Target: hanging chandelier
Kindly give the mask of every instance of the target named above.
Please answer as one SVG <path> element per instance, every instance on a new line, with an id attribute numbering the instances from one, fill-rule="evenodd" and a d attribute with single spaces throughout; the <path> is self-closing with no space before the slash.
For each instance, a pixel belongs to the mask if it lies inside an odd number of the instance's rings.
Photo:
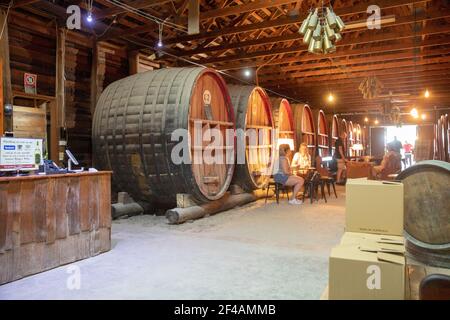
<path id="1" fill-rule="evenodd" d="M 332 7 L 324 7 L 322 4 L 322 7 L 311 10 L 307 18 L 303 22 L 299 30 L 300 34 L 304 35 L 303 43 L 309 45 L 308 50 L 310 53 L 325 54 L 336 52 L 335 42 L 342 40 L 341 32 L 345 29 L 345 25 L 341 18 L 334 13 Z"/>

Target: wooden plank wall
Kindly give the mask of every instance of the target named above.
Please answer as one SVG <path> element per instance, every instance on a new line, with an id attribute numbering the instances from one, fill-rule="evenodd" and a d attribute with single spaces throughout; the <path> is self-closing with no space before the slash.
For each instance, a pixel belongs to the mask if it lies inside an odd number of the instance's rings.
<path id="1" fill-rule="evenodd" d="M 13 10 L 8 21 L 10 41 L 10 63 L 12 75 L 12 85 L 14 90 L 24 92 L 23 77 L 25 72 L 38 74 L 37 94 L 55 96 L 56 78 L 56 24 L 31 14 Z M 66 64 L 65 68 L 66 84 L 66 110 L 67 146 L 75 155 L 82 166 L 92 166 L 91 130 L 92 122 L 91 106 L 91 91 L 90 82 L 91 78 L 94 40 L 81 32 L 68 31 L 66 41 Z M 103 90 L 109 84 L 128 75 L 128 64 L 126 48 L 102 43 L 100 47 L 100 55 L 105 65 L 105 74 L 99 87 Z"/>

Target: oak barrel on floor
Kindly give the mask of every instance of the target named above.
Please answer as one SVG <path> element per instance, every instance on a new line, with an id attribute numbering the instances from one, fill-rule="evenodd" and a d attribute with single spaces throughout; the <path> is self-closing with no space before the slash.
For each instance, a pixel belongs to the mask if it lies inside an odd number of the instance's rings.
<path id="1" fill-rule="evenodd" d="M 236 129 L 238 130 L 237 149 L 238 154 L 236 168 L 234 176 L 233 183 L 238 185 L 247 191 L 250 191 L 264 187 L 268 183 L 273 167 L 273 156 L 275 153 L 274 134 L 274 122 L 271 109 L 271 102 L 265 90 L 260 87 L 252 86 L 246 86 L 230 85 L 229 90 L 235 113 L 236 119 Z M 244 157 L 240 157 L 240 145 L 245 146 L 245 161 L 241 161 Z M 241 136 L 242 131 L 250 135 L 257 134 L 254 143 L 252 138 Z"/>
<path id="2" fill-rule="evenodd" d="M 404 183 L 404 212 L 405 230 L 408 250 L 414 257 L 423 262 L 433 266 L 450 267 L 450 163 L 433 160 L 431 161 L 423 161 L 403 171 L 398 178 Z"/>
<path id="3" fill-rule="evenodd" d="M 201 141 L 206 129 L 217 129 L 222 137 L 220 144 L 212 153 L 221 153 L 224 157 L 230 148 L 234 159 L 234 141 L 227 148 L 225 136 L 226 129 L 234 129 L 234 114 L 226 85 L 220 75 L 212 69 L 198 68 L 168 68 L 133 75 L 110 84 L 103 92 L 96 107 L 93 124 L 93 145 L 96 164 L 99 168 L 112 170 L 115 189 L 128 192 L 137 200 L 156 203 L 166 207 L 175 206 L 177 193 L 191 193 L 198 202 L 220 199 L 228 189 L 234 169 L 234 163 L 218 163 L 206 164 L 203 159 L 208 141 Z M 187 153 L 174 148 L 183 138 L 171 136 L 176 133 L 188 132 L 190 139 L 183 139 L 187 144 Z M 172 151 L 176 154 L 184 156 L 188 161 L 178 162 L 173 160 Z M 194 163 L 193 158 L 198 156 L 200 160 Z"/>

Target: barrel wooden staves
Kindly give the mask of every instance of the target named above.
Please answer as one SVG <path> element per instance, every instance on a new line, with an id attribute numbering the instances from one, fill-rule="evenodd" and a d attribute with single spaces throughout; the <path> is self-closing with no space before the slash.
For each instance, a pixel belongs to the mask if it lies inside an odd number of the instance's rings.
<path id="1" fill-rule="evenodd" d="M 330 155 L 329 144 L 330 146 L 329 138 L 330 134 L 329 132 L 329 128 L 326 116 L 323 110 L 316 110 L 312 113 L 316 122 L 315 124 L 316 132 L 316 140 L 318 155 L 321 157 L 326 157 Z"/>
<path id="2" fill-rule="evenodd" d="M 349 141 L 348 132 L 349 128 L 348 123 L 346 120 L 347 119 L 340 119 L 340 132 L 346 132 L 347 134 L 347 139 L 344 141 L 343 141 L 345 149 L 348 155 L 349 153 Z"/>
<path id="3" fill-rule="evenodd" d="M 443 161 L 449 162 L 450 161 L 449 150 L 449 134 L 448 136 L 449 130 L 449 119 L 447 114 L 443 115 L 443 145 L 444 143 L 443 152 Z"/>
<path id="4" fill-rule="evenodd" d="M 404 220 L 408 251 L 418 260 L 427 264 L 434 266 L 450 268 L 450 163 L 433 160 L 421 162 L 403 171 L 398 178 L 404 183 Z"/>
<path id="5" fill-rule="evenodd" d="M 444 127 L 444 116 L 442 115 L 438 120 L 435 130 L 435 159 L 445 161 L 445 154 Z"/>
<path id="6" fill-rule="evenodd" d="M 363 146 L 363 148 L 365 147 L 363 143 L 362 134 L 362 129 L 360 125 L 361 124 L 355 124 L 354 129 L 355 129 L 354 133 L 355 137 L 355 143 Z M 362 150 L 354 150 L 355 156 L 362 156 L 364 151 Z"/>
<path id="7" fill-rule="evenodd" d="M 293 152 L 297 148 L 295 132 L 293 113 L 290 103 L 286 99 L 282 98 L 272 98 L 271 100 L 273 117 L 276 130 L 278 135 L 277 139 L 287 139 L 291 142 L 294 149 Z"/>
<path id="8" fill-rule="evenodd" d="M 231 158 L 234 158 L 234 142 L 226 144 L 225 129 L 234 129 L 234 113 L 225 83 L 219 74 L 213 70 L 202 68 L 169 68 L 136 74 L 112 83 L 103 92 L 98 102 L 93 123 L 93 145 L 96 164 L 99 168 L 113 170 L 113 183 L 117 191 L 126 191 L 137 201 L 151 202 L 168 208 L 176 205 L 176 194 L 191 194 L 198 203 L 220 199 L 228 189 L 234 169 L 234 162 L 218 161 L 205 163 L 202 156 L 207 153 L 227 157 L 227 150 L 232 152 Z M 202 137 L 207 129 L 218 129 L 222 142 L 211 151 L 206 148 L 211 142 L 206 133 L 202 143 Z M 177 155 L 182 155 L 185 161 L 181 162 L 172 160 L 172 151 Z M 183 140 L 187 147 L 186 153 L 178 150 L 178 143 Z M 182 134 L 188 132 L 190 139 L 188 143 L 187 136 L 171 138 L 173 132 Z"/>
<path id="9" fill-rule="evenodd" d="M 316 143 L 316 122 L 314 119 L 313 113 L 310 107 L 306 104 L 295 104 L 293 108 L 294 110 L 294 119 L 298 144 L 305 143 L 307 144 L 309 153 L 312 159 L 316 158 L 315 157 Z"/>
<path id="10" fill-rule="evenodd" d="M 450 162 L 450 118 L 447 113 L 445 116 L 446 120 L 446 127 L 447 129 L 445 133 L 447 141 L 447 162 Z"/>
<path id="11" fill-rule="evenodd" d="M 246 191 L 250 191 L 262 188 L 268 184 L 273 167 L 275 151 L 274 122 L 272 114 L 270 100 L 264 89 L 254 86 L 247 86 L 229 85 L 229 90 L 236 117 L 236 129 L 238 130 L 237 157 L 236 169 L 232 183 L 238 185 Z M 241 134 L 246 132 L 249 134 L 256 134 L 256 140 L 254 143 L 252 138 L 246 138 Z M 245 160 L 240 155 L 242 150 L 238 150 L 245 145 Z"/>
<path id="12" fill-rule="evenodd" d="M 339 120 L 336 114 L 331 116 L 328 116 L 329 134 L 329 145 L 331 153 L 331 155 L 334 155 L 335 151 L 335 144 L 340 134 L 340 127 Z"/>
<path id="13" fill-rule="evenodd" d="M 348 140 L 347 151 L 349 156 L 356 156 L 356 154 L 354 150 L 352 148 L 355 142 L 355 127 L 352 121 L 348 121 L 347 142 Z"/>

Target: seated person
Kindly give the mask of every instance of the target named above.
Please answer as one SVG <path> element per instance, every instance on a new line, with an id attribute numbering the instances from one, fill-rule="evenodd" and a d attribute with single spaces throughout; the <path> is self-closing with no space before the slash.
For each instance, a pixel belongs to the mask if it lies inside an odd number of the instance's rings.
<path id="1" fill-rule="evenodd" d="M 300 177 L 293 175 L 291 169 L 289 161 L 288 156 L 290 149 L 289 145 L 285 144 L 279 147 L 279 156 L 278 160 L 276 164 L 274 178 L 275 182 L 284 186 L 293 187 L 292 199 L 289 200 L 289 204 L 294 205 L 300 205 L 303 203 L 296 199 L 297 195 L 301 189 L 304 183 L 304 179 Z"/>
<path id="2" fill-rule="evenodd" d="M 295 154 L 292 162 L 292 166 L 291 166 L 294 171 L 302 171 L 302 169 L 307 169 L 311 167 L 311 157 L 308 151 L 308 148 L 306 143 L 302 143 L 300 146 L 299 150 L 300 151 Z"/>
<path id="3" fill-rule="evenodd" d="M 394 144 L 389 143 L 387 146 L 387 152 L 383 158 L 381 165 L 373 167 L 372 172 L 373 177 L 379 179 L 384 179 L 388 177 L 388 175 L 397 173 L 402 170 L 401 160 L 401 156 L 399 152 L 396 152 Z"/>

